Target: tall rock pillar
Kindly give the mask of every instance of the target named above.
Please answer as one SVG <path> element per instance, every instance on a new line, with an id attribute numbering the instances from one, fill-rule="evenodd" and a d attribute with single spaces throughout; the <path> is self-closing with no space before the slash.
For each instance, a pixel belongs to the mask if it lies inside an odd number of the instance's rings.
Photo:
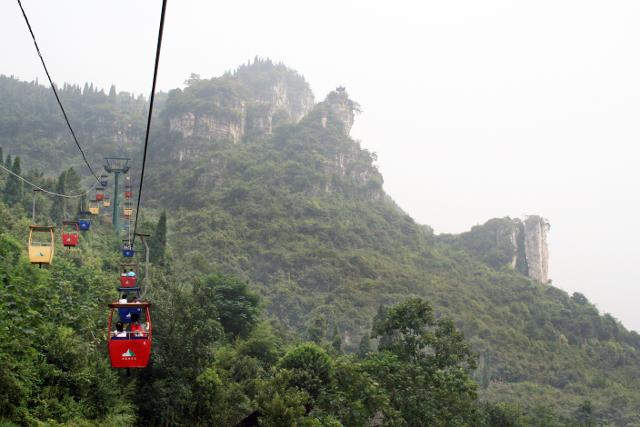
<path id="1" fill-rule="evenodd" d="M 542 217 L 535 215 L 527 216 L 524 222 L 524 239 L 525 253 L 528 269 L 528 276 L 535 280 L 544 283 L 548 283 L 548 269 L 549 255 L 547 239 L 547 234 L 550 228 L 549 223 Z"/>

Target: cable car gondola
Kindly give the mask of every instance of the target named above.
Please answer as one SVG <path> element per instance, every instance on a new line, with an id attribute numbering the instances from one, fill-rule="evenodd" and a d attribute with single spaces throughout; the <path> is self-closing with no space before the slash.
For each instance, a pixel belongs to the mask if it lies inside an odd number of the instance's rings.
<path id="1" fill-rule="evenodd" d="M 76 247 L 79 242 L 79 221 L 63 221 L 62 234 L 62 245 L 68 248 Z"/>
<path id="2" fill-rule="evenodd" d="M 101 175 L 99 181 L 100 185 L 103 187 L 107 187 L 108 183 L 108 176 L 106 175 Z"/>
<path id="3" fill-rule="evenodd" d="M 133 209 L 130 207 L 125 207 L 127 206 L 123 207 L 123 215 L 126 219 L 127 218 L 131 217 L 133 213 Z"/>
<path id="4" fill-rule="evenodd" d="M 54 227 L 52 226 L 30 225 L 30 229 L 28 245 L 28 251 L 29 259 L 32 264 L 47 265 L 51 264 L 53 257 L 55 244 L 54 231 Z"/>
<path id="5" fill-rule="evenodd" d="M 127 257 L 130 258 L 134 256 L 135 255 L 135 251 L 134 246 L 129 240 L 126 239 L 122 241 L 124 242 L 124 243 L 122 247 L 122 253 L 123 257 Z"/>
<path id="6" fill-rule="evenodd" d="M 125 180 L 124 189 L 124 196 L 126 199 L 130 199 L 132 196 L 132 186 L 129 175 L 127 176 Z"/>
<path id="7" fill-rule="evenodd" d="M 104 199 L 104 188 L 96 188 L 95 200 L 98 201 L 103 201 Z"/>
<path id="8" fill-rule="evenodd" d="M 137 283 L 138 268 L 138 264 L 136 262 L 126 263 L 124 262 L 120 264 L 122 272 L 120 278 L 121 290 L 128 290 L 131 288 L 135 288 Z"/>
<path id="9" fill-rule="evenodd" d="M 100 212 L 100 208 L 98 204 L 97 200 L 92 200 L 90 201 L 89 202 L 89 212 L 93 215 L 98 215 Z"/>
<path id="10" fill-rule="evenodd" d="M 106 208 L 111 206 L 111 201 L 110 196 L 109 194 L 105 192 L 104 196 L 103 205 Z"/>
<path id="11" fill-rule="evenodd" d="M 86 231 L 90 230 L 91 226 L 91 221 L 92 220 L 87 217 L 91 214 L 88 212 L 84 212 L 80 212 L 80 217 L 78 220 L 79 231 Z"/>
<path id="12" fill-rule="evenodd" d="M 111 309 L 108 325 L 108 348 L 110 360 L 112 368 L 145 368 L 148 364 L 151 352 L 152 338 L 152 327 L 150 313 L 150 304 L 147 302 L 137 302 L 133 303 L 112 303 L 108 305 Z M 122 331 L 112 329 L 115 317 L 124 325 L 128 325 L 128 330 L 123 329 Z M 137 319 L 146 323 L 146 327 L 138 322 Z"/>

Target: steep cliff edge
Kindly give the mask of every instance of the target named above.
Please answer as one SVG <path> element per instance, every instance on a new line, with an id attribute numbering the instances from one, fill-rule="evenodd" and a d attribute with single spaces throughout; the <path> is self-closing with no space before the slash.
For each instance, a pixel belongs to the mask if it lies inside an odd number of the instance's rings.
<path id="1" fill-rule="evenodd" d="M 225 140 L 237 143 L 245 138 L 255 138 L 272 134 L 274 127 L 297 122 L 307 114 L 314 106 L 313 94 L 304 78 L 294 71 L 281 64 L 275 64 L 268 60 L 257 59 L 253 62 L 242 66 L 233 73 L 229 72 L 220 77 L 209 79 L 202 79 L 194 74 L 187 82 L 187 86 L 184 90 L 176 89 L 171 91 L 163 115 L 171 131 L 179 133 L 182 137 L 209 140 Z"/>
<path id="2" fill-rule="evenodd" d="M 508 267 L 517 271 L 524 275 L 542 283 L 548 283 L 549 250 L 547 240 L 547 234 L 550 228 L 549 222 L 541 216 L 535 215 L 529 215 L 524 220 L 507 218 L 492 219 L 482 225 L 475 226 L 468 232 L 457 235 L 444 235 L 439 237 L 440 240 L 468 252 L 484 263 L 496 269 Z"/>

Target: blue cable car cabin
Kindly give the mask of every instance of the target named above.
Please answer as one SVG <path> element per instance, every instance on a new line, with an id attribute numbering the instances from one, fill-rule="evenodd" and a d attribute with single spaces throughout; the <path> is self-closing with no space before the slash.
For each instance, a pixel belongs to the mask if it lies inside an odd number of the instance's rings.
<path id="1" fill-rule="evenodd" d="M 135 253 L 134 245 L 128 240 L 124 240 L 124 242 L 122 248 L 122 255 L 129 258 L 134 257 Z"/>
<path id="2" fill-rule="evenodd" d="M 79 216 L 78 223 L 78 227 L 80 231 L 86 231 L 90 230 L 91 226 L 90 212 L 82 211 Z"/>
<path id="3" fill-rule="evenodd" d="M 108 176 L 106 175 L 101 175 L 99 181 L 99 182 L 102 187 L 106 187 L 108 184 Z"/>

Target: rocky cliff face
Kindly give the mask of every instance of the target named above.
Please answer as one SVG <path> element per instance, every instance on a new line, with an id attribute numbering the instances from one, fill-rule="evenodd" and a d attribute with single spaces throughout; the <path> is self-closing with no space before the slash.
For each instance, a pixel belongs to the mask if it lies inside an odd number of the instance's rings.
<path id="1" fill-rule="evenodd" d="M 549 282 L 548 273 L 548 268 L 549 256 L 547 240 L 547 233 L 550 228 L 549 223 L 541 217 L 536 215 L 526 217 L 523 225 L 524 243 L 526 262 L 528 269 L 528 276 L 543 283 Z"/>
<path id="2" fill-rule="evenodd" d="M 482 225 L 474 227 L 469 232 L 456 236 L 445 236 L 451 243 L 466 250 L 483 262 L 495 268 L 507 266 L 516 270 L 522 274 L 540 282 L 545 283 L 549 282 L 548 273 L 549 253 L 547 239 L 547 234 L 550 227 L 548 222 L 542 217 L 535 215 L 531 215 L 522 220 L 509 218 L 493 219 Z"/>
<path id="3" fill-rule="evenodd" d="M 245 138 L 258 138 L 272 134 L 274 128 L 280 125 L 296 123 L 309 113 L 314 106 L 314 96 L 303 77 L 282 65 L 276 65 L 268 61 L 257 61 L 252 64 L 240 67 L 235 73 L 209 80 L 193 79 L 189 81 L 190 85 L 182 91 L 176 91 L 170 94 L 167 104 L 166 115 L 170 131 L 177 132 L 185 138 L 196 138 L 208 140 L 227 140 L 237 144 Z"/>
<path id="4" fill-rule="evenodd" d="M 325 128 L 331 119 L 340 122 L 346 134 L 349 134 L 354 122 L 356 112 L 359 112 L 359 105 L 350 99 L 344 87 L 339 87 L 334 91 L 330 92 L 323 103 L 326 106 L 321 117 L 321 123 Z"/>
<path id="5" fill-rule="evenodd" d="M 190 138 L 195 137 L 210 140 L 228 140 L 234 143 L 240 142 L 245 132 L 245 109 L 244 104 L 241 104 L 238 115 L 234 117 L 228 114 L 224 115 L 220 115 L 204 113 L 197 114 L 192 112 L 187 112 L 170 118 L 169 123 L 170 131 L 178 132 L 182 134 L 183 138 Z"/>
<path id="6" fill-rule="evenodd" d="M 178 148 L 180 159 L 195 155 L 203 148 L 202 141 L 229 141 L 237 143 L 245 139 L 254 140 L 271 135 L 276 127 L 299 122 L 312 111 L 320 112 L 318 117 L 322 126 L 340 126 L 348 136 L 354 122 L 355 115 L 359 110 L 359 105 L 349 98 L 345 88 L 340 87 L 329 93 L 323 102 L 315 105 L 313 94 L 303 77 L 282 65 L 275 65 L 268 61 L 258 61 L 239 68 L 235 73 L 228 73 L 221 77 L 207 80 L 194 76 L 188 81 L 189 86 L 184 89 L 170 92 L 164 114 L 169 131 L 178 133 L 182 136 L 185 147 Z"/>

